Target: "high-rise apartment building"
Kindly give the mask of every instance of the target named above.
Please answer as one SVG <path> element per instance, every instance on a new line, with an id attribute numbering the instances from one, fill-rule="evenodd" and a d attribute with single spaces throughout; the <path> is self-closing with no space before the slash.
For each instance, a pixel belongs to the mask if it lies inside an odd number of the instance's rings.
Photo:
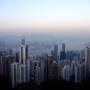
<path id="1" fill-rule="evenodd" d="M 19 63 L 15 62 L 11 64 L 11 79 L 12 87 L 15 87 L 19 82 Z"/>
<path id="2" fill-rule="evenodd" d="M 28 45 L 26 45 L 25 38 L 23 38 L 20 46 L 19 57 L 19 63 L 24 64 L 25 64 L 27 59 L 28 59 Z"/>
<path id="3" fill-rule="evenodd" d="M 90 47 L 86 47 L 85 50 L 85 62 L 86 64 L 90 64 Z"/>

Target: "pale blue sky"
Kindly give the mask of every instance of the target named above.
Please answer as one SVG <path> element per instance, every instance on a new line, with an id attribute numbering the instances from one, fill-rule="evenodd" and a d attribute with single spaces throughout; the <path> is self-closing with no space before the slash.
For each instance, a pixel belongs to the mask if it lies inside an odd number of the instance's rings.
<path id="1" fill-rule="evenodd" d="M 13 33 L 16 35 L 19 34 L 22 36 L 22 32 L 24 31 L 24 35 L 26 31 L 31 31 L 30 33 L 37 32 L 40 27 L 42 28 L 44 27 L 44 31 L 43 29 L 41 30 L 46 32 L 44 33 L 48 33 L 51 30 L 50 35 L 42 35 L 44 34 L 38 35 L 29 35 L 26 32 L 26 36 L 29 36 L 29 39 L 33 38 L 34 40 L 34 37 L 37 42 L 37 40 L 41 42 L 41 38 L 43 42 L 44 41 L 50 39 L 49 41 L 54 41 L 54 39 L 57 41 L 65 41 L 66 43 L 69 42 L 69 44 L 73 43 L 75 47 L 81 47 L 82 42 L 83 44 L 88 42 L 90 38 L 90 0 L 0 0 L 0 39 L 3 40 L 3 39 L 6 40 L 12 41 L 17 40 L 16 37 L 18 36 L 14 36 Z M 72 27 L 74 24 L 76 28 L 69 30 L 68 25 L 71 25 Z M 58 25 L 58 31 L 59 29 L 60 33 L 55 33 L 57 29 L 56 28 Z M 80 26 L 84 29 L 80 29 L 79 33 L 78 31 L 78 27 Z M 61 27 L 61 26 L 65 28 L 66 29 L 60 29 L 59 26 Z M 30 27 L 35 27 L 35 29 L 30 29 Z M 49 30 L 48 27 L 52 27 L 53 28 Z M 87 28 L 83 28 L 84 25 Z M 64 32 L 64 33 L 61 33 L 61 30 Z M 56 26 L 53 30 L 54 25 Z M 52 31 L 54 31 L 54 36 Z M 72 45 L 67 45 L 71 47 Z M 73 34 L 72 31 L 75 31 Z M 76 23 L 78 25 L 75 25 Z M 46 26 L 47 29 L 45 29 Z M 20 33 L 17 32 L 21 31 L 20 32 Z M 31 41 L 33 41 L 32 39 Z M 83 31 L 85 32 L 82 32 Z M 2 32 L 4 33 L 1 33 Z M 13 36 L 10 36 L 11 35 Z"/>
<path id="2" fill-rule="evenodd" d="M 48 23 L 50 21 L 54 23 L 54 22 L 56 23 L 58 21 L 62 23 L 62 21 L 70 21 L 74 22 L 74 21 L 78 22 L 79 21 L 83 22 L 86 21 L 85 24 L 88 20 L 90 23 L 90 0 L 0 0 L 0 25 L 1 23 L 0 27 L 1 26 L 3 21 L 3 28 L 4 26 L 4 22 L 6 26 L 7 22 L 9 22 L 9 24 L 12 23 L 10 24 L 15 24 L 15 22 L 19 22 L 20 25 L 20 21 L 22 23 L 26 22 L 24 23 L 29 23 L 34 21 L 35 22 L 39 22 L 44 23 L 44 22 Z"/>

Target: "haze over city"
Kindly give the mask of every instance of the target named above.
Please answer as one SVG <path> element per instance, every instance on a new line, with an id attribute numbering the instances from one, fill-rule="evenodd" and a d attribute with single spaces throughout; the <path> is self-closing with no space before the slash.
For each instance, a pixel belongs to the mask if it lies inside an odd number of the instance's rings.
<path id="1" fill-rule="evenodd" d="M 13 41 L 19 37 L 23 36 L 24 35 L 28 38 L 29 38 L 31 42 L 34 41 L 47 42 L 45 41 L 50 42 L 54 41 L 57 42 L 59 41 L 59 43 L 66 42 L 67 44 L 70 43 L 69 45 L 73 48 L 74 47 L 79 48 L 83 46 L 85 44 L 90 41 L 90 35 L 89 37 L 90 31 L 90 1 L 88 0 L 0 0 L 0 36 L 1 40 L 4 40 Z"/>
<path id="2" fill-rule="evenodd" d="M 63 89 L 76 90 L 80 90 L 90 88 L 90 0 L 0 0 L 0 89 L 2 90 L 6 89 L 13 90 L 48 90 L 46 89 L 53 90 Z"/>

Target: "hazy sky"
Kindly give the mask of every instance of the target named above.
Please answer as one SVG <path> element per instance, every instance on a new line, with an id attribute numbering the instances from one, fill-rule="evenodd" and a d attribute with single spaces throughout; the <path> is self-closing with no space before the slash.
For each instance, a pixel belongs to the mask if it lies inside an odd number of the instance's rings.
<path id="1" fill-rule="evenodd" d="M 48 30 L 46 31 L 58 31 L 62 30 L 66 32 L 68 31 L 75 31 L 80 29 L 81 30 L 82 28 L 86 30 L 90 30 L 90 0 L 0 0 L 0 31 L 19 31 L 26 32 L 34 30 L 32 31 L 34 32 L 43 30 L 42 31 Z M 74 30 L 73 29 L 74 27 Z M 67 28 L 67 31 L 66 30 Z"/>

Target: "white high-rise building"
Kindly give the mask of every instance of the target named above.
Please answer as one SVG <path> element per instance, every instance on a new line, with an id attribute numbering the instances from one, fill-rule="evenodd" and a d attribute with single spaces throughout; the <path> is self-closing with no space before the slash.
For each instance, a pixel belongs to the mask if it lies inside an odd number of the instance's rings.
<path id="1" fill-rule="evenodd" d="M 15 62 L 11 64 L 11 79 L 12 87 L 15 87 L 19 82 L 19 63 Z"/>
<path id="2" fill-rule="evenodd" d="M 23 39 L 22 40 L 20 47 L 19 58 L 19 62 L 17 63 L 15 62 L 11 64 L 11 81 L 12 79 L 11 83 L 12 81 L 12 87 L 13 87 L 19 83 L 25 83 L 30 81 L 30 60 L 28 58 L 28 47 L 25 42 L 25 38 Z"/>
<path id="3" fill-rule="evenodd" d="M 70 81 L 71 77 L 71 70 L 70 65 L 65 65 L 62 69 L 62 74 L 61 72 L 62 76 L 61 74 L 62 78 L 63 79 L 69 81 Z"/>
<path id="4" fill-rule="evenodd" d="M 66 74 L 65 76 L 66 70 L 66 64 L 61 70 L 61 78 L 65 80 L 66 78 Z"/>
<path id="5" fill-rule="evenodd" d="M 26 79 L 26 65 L 17 63 L 18 62 L 15 62 L 11 64 L 11 77 L 12 87 L 14 87 L 18 84 L 20 83 L 24 83 L 27 82 Z"/>
<path id="6" fill-rule="evenodd" d="M 19 51 L 20 49 L 19 54 L 19 63 L 24 64 L 25 64 L 27 59 L 28 59 L 28 45 L 26 45 L 25 38 L 23 38 L 21 43 L 20 47 Z"/>
<path id="7" fill-rule="evenodd" d="M 90 64 L 90 47 L 86 47 L 85 50 L 85 62 L 86 64 Z"/>
<path id="8" fill-rule="evenodd" d="M 26 65 L 22 64 L 20 64 L 19 67 L 19 83 L 25 83 L 26 81 Z"/>
<path id="9" fill-rule="evenodd" d="M 81 64 L 77 64 L 75 67 L 75 82 L 81 82 L 82 78 L 82 71 L 83 73 L 82 69 L 82 65 Z"/>

